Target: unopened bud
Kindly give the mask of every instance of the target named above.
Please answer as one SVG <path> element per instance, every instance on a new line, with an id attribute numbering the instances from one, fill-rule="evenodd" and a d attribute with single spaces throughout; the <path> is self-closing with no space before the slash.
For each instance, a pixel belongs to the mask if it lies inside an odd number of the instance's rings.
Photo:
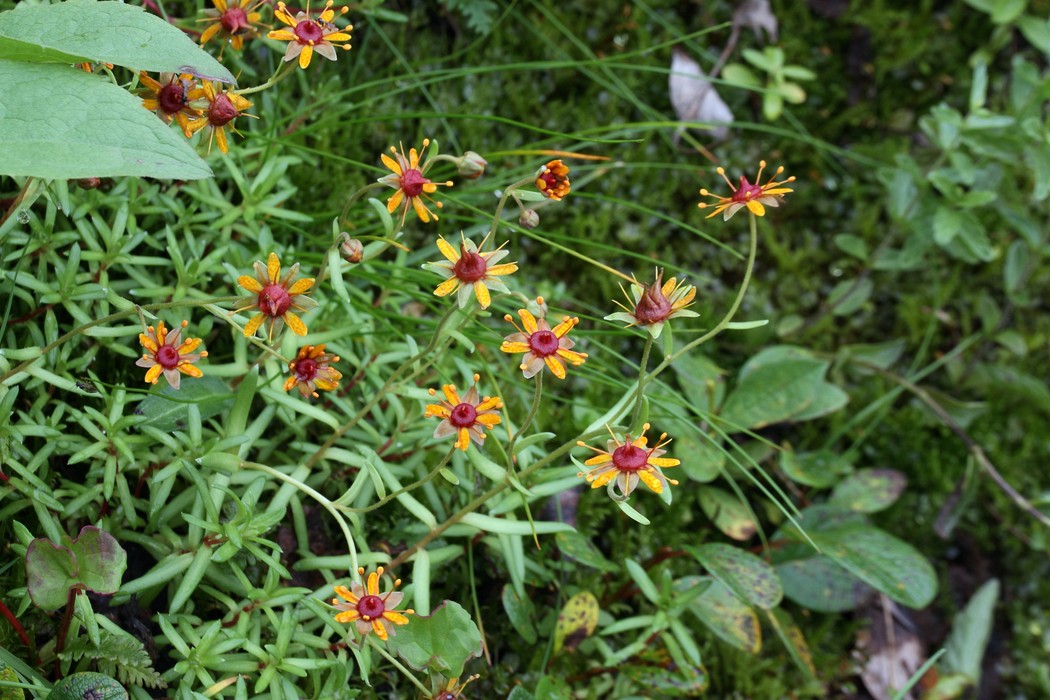
<path id="1" fill-rule="evenodd" d="M 519 225 L 527 229 L 534 229 L 540 224 L 540 218 L 537 212 L 532 209 L 526 209 L 521 214 L 519 218 Z"/>
<path id="2" fill-rule="evenodd" d="M 102 186 L 102 180 L 98 177 L 88 177 L 74 180 L 75 184 L 82 189 L 96 189 Z"/>
<path id="3" fill-rule="evenodd" d="M 350 263 L 359 263 L 363 258 L 364 250 L 363 245 L 359 239 L 351 238 L 347 232 L 341 232 L 340 236 L 341 240 L 340 247 L 340 251 L 343 258 Z"/>
<path id="4" fill-rule="evenodd" d="M 469 179 L 475 179 L 481 176 L 484 172 L 488 163 L 482 156 L 473 151 L 467 151 L 465 154 L 456 159 L 458 174 Z"/>

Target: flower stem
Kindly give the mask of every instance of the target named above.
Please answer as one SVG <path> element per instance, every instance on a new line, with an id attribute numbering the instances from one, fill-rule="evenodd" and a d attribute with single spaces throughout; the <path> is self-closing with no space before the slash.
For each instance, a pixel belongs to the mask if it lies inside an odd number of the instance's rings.
<path id="1" fill-rule="evenodd" d="M 505 188 L 496 209 L 489 235 L 493 235 L 497 232 L 504 208 L 515 190 L 533 181 L 535 178 L 531 175 L 516 182 Z"/>
<path id="2" fill-rule="evenodd" d="M 747 290 L 752 276 L 757 252 L 757 220 L 754 214 L 750 214 L 750 245 L 744 278 L 734 301 L 729 310 L 717 325 L 705 334 L 685 345 L 677 351 L 665 357 L 663 361 L 646 376 L 644 382 L 640 381 L 640 389 L 644 389 L 644 384 L 650 381 L 669 366 L 676 359 L 688 351 L 705 343 L 724 331 L 734 317 L 740 306 Z"/>
<path id="3" fill-rule="evenodd" d="M 314 489 L 301 481 L 276 469 L 260 463 L 241 461 L 241 467 L 258 470 L 270 475 L 279 480 L 289 484 L 312 498 L 326 510 L 336 519 L 346 540 L 351 560 L 350 573 L 357 572 L 358 566 L 356 546 L 354 542 L 348 525 L 337 507 L 334 503 Z"/>
<path id="4" fill-rule="evenodd" d="M 435 361 L 440 353 L 435 352 L 444 326 L 458 309 L 457 305 L 451 305 L 446 313 L 440 320 L 430 341 L 426 347 L 400 365 L 388 378 L 379 390 L 374 393 L 369 401 L 352 417 L 348 421 L 338 428 L 303 465 L 309 468 L 313 467 L 334 444 L 347 432 L 351 429 L 384 398 L 389 390 L 414 363 L 422 360 L 422 365 L 409 377 L 414 377 Z"/>
<path id="5" fill-rule="evenodd" d="M 631 430 L 635 429 L 641 414 L 644 402 L 644 389 L 646 382 L 646 371 L 651 351 L 654 341 L 651 334 L 646 333 L 647 338 L 640 363 L 638 383 L 636 393 L 635 404 L 631 419 L 628 425 Z"/>
<path id="6" fill-rule="evenodd" d="M 543 373 L 542 371 L 536 375 L 534 398 L 529 412 L 526 418 L 509 442 L 507 450 L 509 463 L 513 464 L 513 451 L 514 445 L 519 436 L 523 434 L 529 427 L 537 414 L 542 398 L 542 387 Z"/>
<path id="7" fill-rule="evenodd" d="M 433 528 L 410 547 L 399 555 L 390 563 L 389 568 L 394 569 L 406 561 L 418 551 L 435 539 L 439 537 L 449 528 L 457 523 L 466 515 L 473 512 L 510 486 L 510 481 L 507 479 L 491 488 L 468 503 L 442 523 Z M 605 427 L 580 435 L 523 470 L 518 475 L 519 480 L 523 479 L 532 473 L 558 459 L 575 447 L 578 441 L 585 441 L 605 433 Z"/>
<path id="8" fill-rule="evenodd" d="M 375 649 L 388 661 L 424 693 L 424 697 L 430 697 L 431 693 L 413 674 L 385 649 L 370 634 L 366 638 L 369 644 Z"/>
<path id="9" fill-rule="evenodd" d="M 376 510 L 400 495 L 414 490 L 433 480 L 448 463 L 457 448 L 453 447 L 446 454 L 439 464 L 430 471 L 427 475 L 413 483 L 399 489 L 367 507 L 361 508 L 353 508 L 344 506 L 337 504 L 338 507 L 345 512 L 352 513 L 367 513 Z"/>
<path id="10" fill-rule="evenodd" d="M 295 64 L 282 62 L 277 68 L 272 76 L 263 84 L 250 88 L 239 91 L 235 94 L 242 95 L 246 95 L 260 92 L 269 88 L 291 73 L 294 69 Z"/>

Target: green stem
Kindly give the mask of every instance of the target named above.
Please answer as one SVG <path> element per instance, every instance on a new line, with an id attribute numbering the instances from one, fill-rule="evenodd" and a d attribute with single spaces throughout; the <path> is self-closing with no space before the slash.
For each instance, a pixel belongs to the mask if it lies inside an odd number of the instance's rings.
<path id="1" fill-rule="evenodd" d="M 520 180 L 505 188 L 503 193 L 498 203 L 493 219 L 493 222 L 489 234 L 491 236 L 497 232 L 504 208 L 515 190 L 535 180 L 535 176 L 530 176 Z"/>
<path id="2" fill-rule="evenodd" d="M 417 542 L 399 555 L 390 563 L 389 568 L 392 570 L 409 559 L 416 552 L 440 536 L 449 528 L 460 521 L 464 516 L 476 510 L 501 492 L 510 487 L 510 481 L 506 480 L 501 483 L 495 485 L 487 491 L 471 501 L 439 525 L 433 528 Z M 574 447 L 578 441 L 585 441 L 605 433 L 605 427 L 583 434 L 571 441 L 564 444 L 553 452 L 520 472 L 518 480 L 523 480 L 528 475 L 558 459 Z"/>
<path id="3" fill-rule="evenodd" d="M 353 508 L 339 505 L 338 507 L 345 512 L 352 513 L 367 513 L 376 510 L 400 495 L 407 493 L 418 488 L 427 483 L 435 478 L 450 460 L 456 449 L 454 446 L 444 457 L 438 465 L 422 478 L 389 494 L 383 498 L 367 507 L 363 508 Z"/>
<path id="4" fill-rule="evenodd" d="M 346 540 L 351 560 L 350 570 L 352 574 L 358 570 L 357 551 L 348 525 L 335 504 L 323 495 L 311 487 L 297 479 L 264 464 L 242 461 L 240 467 L 258 470 L 270 475 L 279 480 L 289 484 L 312 498 L 335 518 L 341 529 Z"/>
<path id="5" fill-rule="evenodd" d="M 509 462 L 513 465 L 513 451 L 514 445 L 519 436 L 523 434 L 531 424 L 537 414 L 542 398 L 542 387 L 543 373 L 542 371 L 536 375 L 534 398 L 529 412 L 526 418 L 509 442 L 507 451 Z"/>
<path id="6" fill-rule="evenodd" d="M 425 697 L 430 697 L 431 693 L 412 673 L 395 658 L 385 650 L 379 642 L 374 639 L 372 635 L 368 635 L 366 638 L 371 646 L 375 649 L 407 678 L 423 692 Z"/>
<path id="7" fill-rule="evenodd" d="M 282 62 L 277 68 L 272 76 L 264 83 L 260 85 L 235 92 L 239 95 L 247 95 L 263 91 L 269 88 L 294 71 L 295 63 L 286 63 Z"/>
<path id="8" fill-rule="evenodd" d="M 315 453 L 306 461 L 304 466 L 311 468 L 323 457 L 324 453 L 352 428 L 384 398 L 389 390 L 414 363 L 422 361 L 421 365 L 409 378 L 416 376 L 436 360 L 439 354 L 435 352 L 444 326 L 457 310 L 459 306 L 452 304 L 440 320 L 430 341 L 424 349 L 407 360 L 394 371 L 378 391 L 373 394 L 371 399 L 352 417 L 335 431 Z"/>
<path id="9" fill-rule="evenodd" d="M 358 189 L 349 199 L 343 209 L 338 220 L 341 230 L 347 226 L 346 217 L 350 209 L 363 195 L 372 190 L 384 187 L 383 183 L 377 182 L 373 182 Z"/>
<path id="10" fill-rule="evenodd" d="M 633 411 L 631 420 L 628 425 L 631 430 L 635 429 L 641 414 L 644 402 L 644 389 L 646 382 L 646 371 L 651 351 L 654 341 L 651 334 L 647 333 L 647 340 L 643 352 L 639 370 L 638 386 L 636 392 L 635 406 Z"/>
<path id="11" fill-rule="evenodd" d="M 0 376 L 0 385 L 11 377 L 23 371 L 32 364 L 61 345 L 91 328 L 136 315 L 141 310 L 155 311 L 167 309 L 194 306 L 198 306 L 235 301 L 242 297 L 231 296 L 200 300 L 183 300 L 153 304 L 132 307 L 86 323 L 64 334 L 51 343 L 43 347 L 39 357 L 24 361 L 12 369 Z"/>
<path id="12" fill-rule="evenodd" d="M 750 229 L 750 236 L 749 251 L 744 278 L 736 297 L 730 309 L 716 326 L 700 337 L 685 345 L 677 351 L 665 357 L 663 361 L 648 374 L 643 381 L 639 381 L 639 391 L 643 391 L 645 385 L 669 366 L 676 359 L 688 351 L 705 343 L 724 331 L 734 317 L 740 306 L 748 288 L 753 273 L 757 250 L 757 220 L 754 214 L 749 213 Z"/>

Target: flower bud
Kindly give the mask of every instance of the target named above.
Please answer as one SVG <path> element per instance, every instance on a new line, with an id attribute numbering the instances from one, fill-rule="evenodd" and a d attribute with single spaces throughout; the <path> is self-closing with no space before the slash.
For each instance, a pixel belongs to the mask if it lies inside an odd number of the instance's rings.
<path id="1" fill-rule="evenodd" d="M 340 236 L 341 240 L 340 245 L 340 250 L 342 257 L 348 262 L 358 264 L 363 258 L 364 250 L 363 245 L 360 240 L 352 238 L 345 232 L 341 232 Z"/>
<path id="2" fill-rule="evenodd" d="M 455 160 L 459 175 L 469 179 L 475 179 L 481 176 L 484 172 L 488 163 L 482 156 L 473 151 L 467 151 L 466 153 Z"/>
<path id="3" fill-rule="evenodd" d="M 521 214 L 519 218 L 519 225 L 527 229 L 534 229 L 540 224 L 540 218 L 537 212 L 532 209 L 526 209 Z"/>

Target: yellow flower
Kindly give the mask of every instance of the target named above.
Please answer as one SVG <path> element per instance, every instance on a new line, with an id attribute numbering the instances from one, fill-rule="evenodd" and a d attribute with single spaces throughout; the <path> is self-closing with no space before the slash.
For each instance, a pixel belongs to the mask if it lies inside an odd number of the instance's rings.
<path id="1" fill-rule="evenodd" d="M 480 398 L 476 388 L 480 375 L 474 374 L 474 384 L 463 398 L 458 395 L 456 387 L 450 384 L 442 386 L 442 391 L 446 399 L 437 404 L 428 405 L 425 410 L 425 416 L 442 418 L 434 433 L 435 438 L 441 439 L 457 434 L 455 447 L 465 452 L 472 440 L 480 447 L 486 437 L 484 429 L 491 429 L 502 421 L 497 410 L 503 407 L 502 399 L 490 397 Z M 436 390 L 429 389 L 430 396 L 436 396 Z"/>
<path id="2" fill-rule="evenodd" d="M 627 434 L 622 443 L 610 429 L 611 440 L 607 441 L 607 450 L 602 450 L 588 445 L 581 441 L 576 444 L 599 454 L 585 461 L 584 465 L 595 468 L 577 475 L 586 478 L 592 489 L 610 484 L 610 495 L 614 495 L 613 486 L 618 488 L 623 498 L 628 497 L 640 481 L 646 485 L 655 493 L 660 494 L 668 484 L 677 485 L 678 481 L 664 477 L 661 469 L 680 465 L 679 459 L 661 457 L 667 452 L 661 448 L 670 442 L 665 434 L 661 435 L 655 446 L 648 448 L 645 433 L 651 427 L 647 422 L 643 427 L 641 436 L 634 440 Z"/>
<path id="3" fill-rule="evenodd" d="M 501 247 L 493 251 L 481 252 L 487 241 L 488 235 L 478 246 L 461 234 L 461 243 L 458 251 L 441 236 L 436 245 L 448 261 L 425 263 L 423 267 L 447 279 L 435 289 L 434 294 L 439 297 L 444 297 L 459 288 L 458 303 L 462 309 L 467 305 L 472 290 L 475 294 L 482 309 L 487 309 L 491 302 L 489 288 L 508 294 L 510 289 L 497 277 L 511 274 L 518 269 L 516 263 L 495 264 L 510 253 Z"/>
<path id="4" fill-rule="evenodd" d="M 194 350 L 201 345 L 202 340 L 198 338 L 188 338 L 179 345 L 179 339 L 182 329 L 188 325 L 187 321 L 182 322 L 181 327 L 169 332 L 162 320 L 156 327 L 150 326 L 147 332 L 139 335 L 140 343 L 146 352 L 135 364 L 140 367 L 148 368 L 145 378 L 146 383 L 156 384 L 162 372 L 169 384 L 175 391 L 180 388 L 181 373 L 194 377 L 204 376 L 201 370 L 191 364 L 206 356 L 207 352 L 193 354 Z"/>
<path id="5" fill-rule="evenodd" d="M 315 301 L 303 295 L 309 291 L 315 282 L 314 278 L 305 278 L 292 283 L 293 278 L 298 274 L 299 264 L 294 264 L 286 276 L 281 280 L 281 263 L 277 254 L 270 252 L 266 266 L 259 260 L 254 265 L 256 278 L 245 275 L 238 277 L 237 284 L 252 294 L 236 302 L 234 313 L 254 308 L 260 311 L 250 319 L 244 330 L 244 336 L 249 337 L 255 334 L 263 323 L 267 323 L 267 337 L 271 344 L 286 322 L 296 335 L 302 336 L 307 333 L 306 324 L 291 310 L 308 311 L 318 306 Z"/>
<path id="6" fill-rule="evenodd" d="M 359 633 L 364 636 L 373 631 L 383 641 L 396 634 L 394 625 L 401 626 L 409 623 L 408 614 L 415 614 L 410 608 L 400 612 L 394 610 L 402 601 L 404 594 L 395 590 L 401 583 L 400 579 L 395 580 L 393 588 L 381 596 L 378 583 L 384 572 L 384 567 L 379 567 L 367 576 L 367 587 L 363 587 L 360 583 L 351 582 L 349 589 L 345 586 L 335 586 L 334 589 L 339 598 L 333 598 L 332 603 L 340 612 L 334 618 L 337 622 L 344 623 L 354 622 Z M 362 577 L 366 570 L 362 567 L 357 570 Z"/>
<path id="7" fill-rule="evenodd" d="M 256 11 L 266 0 L 211 0 L 215 8 L 203 11 L 207 18 L 197 21 L 210 22 L 201 34 L 200 42 L 202 46 L 218 34 L 228 37 L 230 43 L 235 50 L 242 50 L 245 36 L 254 37 L 259 36 L 255 25 L 261 21 L 261 14 Z"/>
<path id="8" fill-rule="evenodd" d="M 187 138 L 192 135 L 191 123 L 200 118 L 203 112 L 189 103 L 204 94 L 202 89 L 196 85 L 194 76 L 190 74 L 161 73 L 157 81 L 144 72 L 139 72 L 139 79 L 145 88 L 140 94 L 143 99 L 142 106 L 155 113 L 167 124 L 175 120 Z"/>
<path id="9" fill-rule="evenodd" d="M 542 194 L 555 201 L 559 201 L 570 192 L 571 184 L 568 178 L 569 169 L 560 158 L 549 162 L 543 166 L 537 174 L 535 184 Z"/>
<path id="10" fill-rule="evenodd" d="M 565 362 L 577 366 L 583 363 L 587 358 L 587 354 L 571 351 L 575 341 L 565 336 L 580 322 L 578 318 L 565 316 L 559 324 L 552 329 L 546 319 L 542 315 L 538 320 L 526 309 L 520 309 L 518 313 L 522 325 L 517 332 L 506 337 L 500 347 L 501 351 L 508 353 L 526 353 L 520 366 L 525 378 L 532 378 L 543 369 L 544 365 L 560 380 L 566 377 Z M 540 296 L 536 301 L 540 308 L 545 308 L 544 300 Z M 513 318 L 508 313 L 504 320 L 513 323 Z"/>
<path id="11" fill-rule="evenodd" d="M 289 362 L 289 368 L 291 375 L 284 384 L 284 391 L 290 391 L 293 387 L 297 387 L 304 398 L 319 398 L 316 389 L 328 391 L 338 388 L 338 383 L 342 376 L 340 372 L 330 367 L 330 363 L 339 362 L 339 357 L 325 352 L 325 344 L 315 345 L 306 345 L 299 350 L 296 359 Z"/>
<path id="12" fill-rule="evenodd" d="M 200 103 L 206 107 L 206 114 L 204 118 L 193 121 L 189 125 L 189 132 L 192 134 L 208 126 L 210 132 L 208 137 L 209 153 L 213 139 L 217 144 L 222 153 L 228 153 L 228 146 L 225 131 L 227 127 L 232 131 L 237 133 L 232 121 L 253 106 L 251 102 L 242 96 L 235 94 L 231 88 L 224 92 L 216 89 L 215 84 L 206 81 L 203 86 L 203 99 Z"/>
<path id="13" fill-rule="evenodd" d="M 605 316 L 605 320 L 616 320 L 628 323 L 627 327 L 638 325 L 645 327 L 655 340 L 660 336 L 665 322 L 676 317 L 697 317 L 697 313 L 688 309 L 693 302 L 696 292 L 695 287 L 678 282 L 675 277 L 662 283 L 663 269 L 658 269 L 653 283 L 647 287 L 636 281 L 631 285 L 630 293 L 623 291 L 633 306 L 626 306 L 619 302 L 614 302 L 624 310 Z"/>
<path id="14" fill-rule="evenodd" d="M 418 153 L 415 148 L 411 148 L 406 158 L 402 145 L 400 152 L 394 147 L 389 148 L 394 158 L 381 153 L 382 163 L 393 172 L 377 181 L 397 190 L 388 200 L 387 205 L 388 212 L 393 213 L 400 207 L 402 209 L 400 226 L 403 226 L 409 207 L 414 209 L 422 222 L 427 223 L 432 219 L 437 220 L 438 216 L 428 208 L 423 200 L 434 201 L 429 195 L 435 193 L 439 185 L 451 187 L 454 182 L 435 183 L 424 176 L 434 161 L 427 160 L 420 167 L 420 159 L 430 144 L 429 139 L 424 139 L 422 148 Z M 433 202 L 439 210 L 443 205 L 439 202 Z"/>
<path id="15" fill-rule="evenodd" d="M 353 25 L 348 25 L 342 30 L 332 23 L 336 13 L 332 8 L 333 0 L 328 1 L 318 19 L 312 19 L 307 12 L 299 12 L 293 17 L 287 9 L 284 2 L 279 2 L 274 13 L 275 17 L 292 29 L 271 30 L 267 36 L 271 39 L 290 42 L 283 59 L 286 63 L 297 58 L 300 68 L 304 69 L 308 68 L 314 52 L 333 62 L 337 59 L 334 43 L 350 42 Z M 348 7 L 344 6 L 340 8 L 340 14 L 348 13 Z M 350 44 L 339 47 L 347 50 L 351 49 Z"/>
<path id="16" fill-rule="evenodd" d="M 459 683 L 459 678 L 450 678 L 444 689 L 440 691 L 434 696 L 434 700 L 460 700 L 465 687 L 473 681 L 479 679 L 480 675 L 476 674 L 469 677 L 461 683 Z"/>
<path id="17" fill-rule="evenodd" d="M 702 209 L 714 206 L 714 210 L 706 218 L 710 218 L 722 212 L 724 220 L 730 219 L 738 210 L 745 207 L 756 216 L 764 216 L 766 207 L 779 207 L 779 201 L 784 194 L 793 192 L 794 190 L 781 186 L 795 181 L 794 175 L 782 181 L 775 181 L 785 170 L 781 165 L 765 185 L 758 184 L 761 179 L 763 171 L 767 164 L 762 160 L 755 184 L 751 184 L 745 176 L 741 176 L 739 187 L 734 186 L 725 174 L 724 168 L 718 167 L 715 171 L 724 178 L 734 192 L 730 197 L 722 197 L 713 194 L 704 189 L 699 190 L 701 196 L 712 197 L 717 200 L 716 205 L 702 202 L 697 205 Z"/>

